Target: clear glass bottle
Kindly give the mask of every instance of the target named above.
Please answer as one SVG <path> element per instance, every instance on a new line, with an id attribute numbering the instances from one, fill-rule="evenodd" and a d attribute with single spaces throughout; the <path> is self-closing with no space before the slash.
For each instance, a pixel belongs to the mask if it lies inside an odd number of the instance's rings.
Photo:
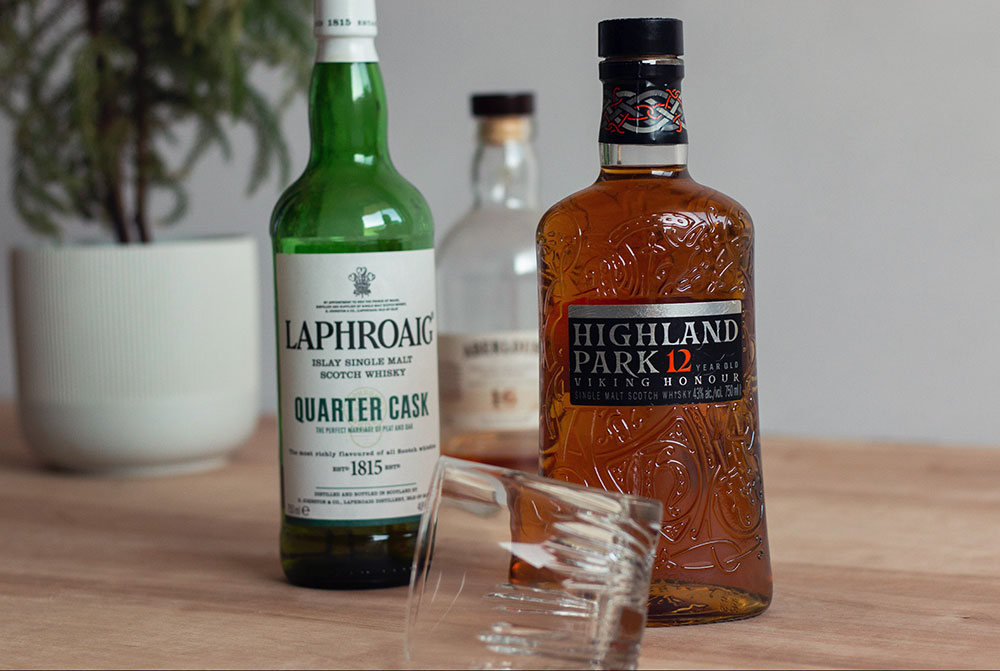
<path id="1" fill-rule="evenodd" d="M 534 472 L 538 470 L 538 358 L 536 257 L 533 235 L 539 218 L 537 166 L 532 142 L 534 98 L 531 93 L 473 95 L 471 111 L 478 121 L 478 142 L 473 165 L 474 206 L 445 236 L 438 251 L 438 278 L 441 333 L 439 344 L 443 454 Z"/>
<path id="2" fill-rule="evenodd" d="M 682 109 L 680 83 L 683 76 L 681 21 L 674 19 L 623 19 L 600 22 L 599 33 L 600 71 L 604 92 L 600 137 L 601 171 L 595 184 L 553 205 L 538 228 L 541 323 L 543 473 L 553 478 L 660 499 L 666 509 L 650 587 L 649 625 L 685 624 L 751 617 L 763 611 L 771 601 L 772 583 L 765 520 L 759 432 L 754 315 L 753 225 L 747 212 L 737 201 L 692 180 L 687 168 L 687 128 Z"/>
<path id="3" fill-rule="evenodd" d="M 317 59 L 309 91 L 310 155 L 305 171 L 280 197 L 271 219 L 275 274 L 282 502 L 281 557 L 285 576 L 296 585 L 330 588 L 364 588 L 407 584 L 420 514 L 438 452 L 436 309 L 432 218 L 423 197 L 394 169 L 388 154 L 386 103 L 374 40 L 376 32 L 374 0 L 316 0 Z"/>

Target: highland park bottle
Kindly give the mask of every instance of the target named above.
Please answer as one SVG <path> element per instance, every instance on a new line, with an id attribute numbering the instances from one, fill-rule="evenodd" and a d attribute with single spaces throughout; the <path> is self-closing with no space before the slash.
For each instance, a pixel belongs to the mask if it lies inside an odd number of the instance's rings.
<path id="1" fill-rule="evenodd" d="M 393 167 L 387 151 L 386 102 L 374 44 L 376 29 L 374 0 L 317 0 L 315 30 L 319 46 L 309 94 L 311 153 L 304 174 L 284 192 L 273 212 L 271 228 L 275 273 L 283 520 L 280 541 L 283 570 L 293 584 L 331 588 L 365 588 L 407 583 L 419 517 L 438 452 L 438 430 L 433 225 L 425 200 Z"/>
<path id="2" fill-rule="evenodd" d="M 554 205 L 540 222 L 538 232 L 542 375 L 542 469 L 549 477 L 660 499 L 665 510 L 649 600 L 649 625 L 684 624 L 750 617 L 763 611 L 770 602 L 772 586 L 765 522 L 758 425 L 753 286 L 753 231 L 749 214 L 735 201 L 692 180 L 687 169 L 687 129 L 681 106 L 680 83 L 683 76 L 681 21 L 674 19 L 619 19 L 599 23 L 600 76 L 604 86 L 600 134 L 601 172 L 595 184 Z"/>
<path id="3" fill-rule="evenodd" d="M 538 437 L 538 342 L 536 262 L 534 236 L 539 218 L 537 168 L 532 144 L 534 99 L 531 93 L 507 94 L 475 94 L 470 102 L 479 129 L 473 168 L 474 206 L 449 232 L 438 249 L 438 275 L 440 321 L 439 358 L 441 394 L 442 452 L 449 455 L 537 473 L 539 466 Z"/>

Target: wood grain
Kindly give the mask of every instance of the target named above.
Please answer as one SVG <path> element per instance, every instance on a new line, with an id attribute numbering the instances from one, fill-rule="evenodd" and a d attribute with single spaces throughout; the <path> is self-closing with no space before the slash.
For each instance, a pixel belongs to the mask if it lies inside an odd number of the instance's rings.
<path id="1" fill-rule="evenodd" d="M 227 467 L 216 472 L 159 479 L 114 480 L 52 471 L 40 467 L 19 437 L 12 405 L 3 403 L 0 412 L 0 667 L 28 668 L 407 668 L 402 651 L 406 588 L 360 592 L 330 592 L 294 588 L 283 581 L 277 555 L 279 517 L 275 422 L 268 418 Z M 775 581 L 775 602 L 763 616 L 742 622 L 647 630 L 640 668 L 995 668 L 1000 665 L 1000 450 L 899 444 L 853 443 L 771 438 L 764 445 L 767 508 Z"/>

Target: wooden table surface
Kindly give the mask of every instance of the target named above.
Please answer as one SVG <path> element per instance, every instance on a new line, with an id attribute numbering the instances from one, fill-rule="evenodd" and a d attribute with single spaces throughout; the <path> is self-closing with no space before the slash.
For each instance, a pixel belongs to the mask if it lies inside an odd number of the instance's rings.
<path id="1" fill-rule="evenodd" d="M 276 424 L 267 418 L 224 470 L 158 479 L 115 480 L 42 470 L 19 436 L 13 407 L 3 402 L 0 417 L 0 668 L 408 668 L 402 653 L 405 588 L 359 592 L 316 591 L 289 586 L 282 578 L 277 553 L 279 517 Z M 640 668 L 997 668 L 1000 664 L 1000 449 L 838 442 L 770 438 L 764 441 L 764 468 L 776 597 L 767 613 L 748 621 L 646 630 Z"/>

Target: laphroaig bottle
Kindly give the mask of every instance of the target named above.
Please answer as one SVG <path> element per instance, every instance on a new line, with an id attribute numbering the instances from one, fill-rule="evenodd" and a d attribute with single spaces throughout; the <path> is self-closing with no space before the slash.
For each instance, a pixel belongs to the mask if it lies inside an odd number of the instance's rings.
<path id="1" fill-rule="evenodd" d="M 315 28 L 319 46 L 309 94 L 311 153 L 304 173 L 280 198 L 271 220 L 275 274 L 283 517 L 280 544 L 283 569 L 291 583 L 312 587 L 359 588 L 405 584 L 408 580 L 419 516 L 438 452 L 437 359 L 433 226 L 428 207 L 418 191 L 395 171 L 388 154 L 386 103 L 374 42 L 376 27 L 374 0 L 317 0 Z"/>
<path id="2" fill-rule="evenodd" d="M 441 333 L 439 343 L 443 452 L 450 455 L 534 472 L 538 472 L 538 354 L 536 257 L 533 237 L 539 220 L 537 168 L 532 144 L 534 99 L 531 93 L 505 94 L 475 94 L 471 101 L 478 128 L 478 140 L 473 167 L 474 206 L 448 233 L 439 247 L 438 278 Z"/>
<path id="3" fill-rule="evenodd" d="M 682 55 L 681 22 L 675 19 L 624 19 L 601 22 L 599 29 L 600 75 L 605 87 L 600 132 L 601 172 L 595 184 L 554 205 L 545 215 L 538 228 L 541 321 L 543 472 L 554 478 L 656 498 L 664 502 L 665 516 L 651 584 L 649 623 L 653 625 L 705 622 L 753 616 L 769 606 L 772 588 L 765 520 L 759 437 L 753 285 L 753 227 L 747 211 L 733 199 L 693 181 L 687 170 L 687 128 L 681 103 Z"/>

